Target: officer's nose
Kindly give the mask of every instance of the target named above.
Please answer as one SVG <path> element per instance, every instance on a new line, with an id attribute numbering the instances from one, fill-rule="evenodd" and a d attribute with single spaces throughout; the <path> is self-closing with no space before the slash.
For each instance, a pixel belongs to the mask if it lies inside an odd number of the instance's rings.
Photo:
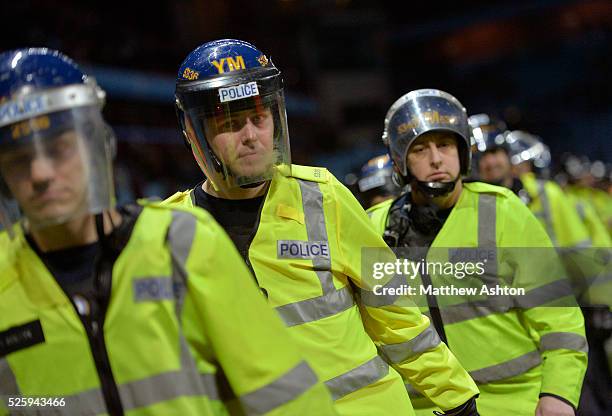
<path id="1" fill-rule="evenodd" d="M 34 158 L 31 163 L 30 168 L 30 175 L 31 179 L 34 184 L 40 184 L 45 183 L 51 180 L 55 173 L 55 168 L 51 159 L 43 155 L 41 155 Z"/>
<path id="2" fill-rule="evenodd" d="M 436 144 L 435 143 L 431 143 L 429 144 L 430 152 L 430 161 L 432 166 L 438 166 L 440 165 L 442 161 L 441 154 Z"/>
<path id="3" fill-rule="evenodd" d="M 255 132 L 256 127 L 255 126 L 250 119 L 251 118 L 247 118 L 245 124 L 241 130 L 241 135 L 240 136 L 241 140 L 243 143 L 247 143 L 253 141 L 256 137 L 256 130 Z"/>

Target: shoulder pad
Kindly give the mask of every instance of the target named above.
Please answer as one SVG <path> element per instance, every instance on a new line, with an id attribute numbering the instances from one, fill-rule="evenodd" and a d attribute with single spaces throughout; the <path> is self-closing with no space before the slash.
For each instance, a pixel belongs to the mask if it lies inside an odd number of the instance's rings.
<path id="1" fill-rule="evenodd" d="M 481 182 L 472 182 L 468 183 L 463 183 L 464 188 L 468 189 L 470 191 L 477 193 L 490 193 L 499 195 L 507 197 L 514 194 L 510 189 L 500 186 L 493 185 Z"/>
<path id="2" fill-rule="evenodd" d="M 388 211 L 393 203 L 399 198 L 395 198 L 397 199 L 389 199 L 381 202 L 368 208 L 366 211 L 370 216 L 373 212 L 383 210 Z"/>
<path id="3" fill-rule="evenodd" d="M 291 168 L 291 175 L 289 176 L 296 178 L 314 182 L 325 183 L 329 182 L 330 178 L 329 177 L 330 175 L 326 168 L 319 167 L 315 167 L 298 165 L 293 164 Z"/>
<path id="4" fill-rule="evenodd" d="M 189 206 L 189 207 L 193 206 L 191 198 L 192 189 L 189 190 L 177 192 L 166 199 L 162 201 L 147 201 L 150 203 L 148 204 L 165 206 L 170 205 L 180 205 Z"/>

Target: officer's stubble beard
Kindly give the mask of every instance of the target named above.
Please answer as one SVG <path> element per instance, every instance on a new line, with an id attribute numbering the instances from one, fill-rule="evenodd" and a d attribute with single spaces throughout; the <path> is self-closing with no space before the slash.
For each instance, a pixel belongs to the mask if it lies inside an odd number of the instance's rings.
<path id="1" fill-rule="evenodd" d="M 253 174 L 247 177 L 251 179 L 242 179 L 249 182 L 242 185 L 230 187 L 226 186 L 214 186 L 208 178 L 202 185 L 203 191 L 212 196 L 224 199 L 238 200 L 243 199 L 252 199 L 264 195 L 271 180 L 267 174 L 273 168 L 273 164 L 271 162 L 267 168 L 262 170 L 262 174 L 259 174 L 260 178 L 253 178 Z M 236 183 L 239 183 L 240 177 L 237 178 L 235 173 L 229 167 L 225 176 L 233 178 Z M 226 184 L 226 179 L 224 178 L 219 181 Z"/>

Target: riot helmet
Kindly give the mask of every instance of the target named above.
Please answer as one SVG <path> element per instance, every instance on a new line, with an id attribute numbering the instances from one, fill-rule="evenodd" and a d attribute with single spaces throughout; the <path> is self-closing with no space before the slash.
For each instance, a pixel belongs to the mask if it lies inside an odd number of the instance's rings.
<path id="1" fill-rule="evenodd" d="M 513 130 L 505 134 L 505 141 L 509 151 L 510 160 L 513 165 L 518 165 L 524 162 L 529 162 L 533 167 L 534 173 L 541 177 L 547 178 L 550 176 L 551 156 L 550 149 L 544 143 L 540 137 L 522 130 Z"/>
<path id="2" fill-rule="evenodd" d="M 416 180 L 410 172 L 406 158 L 410 147 L 418 138 L 427 133 L 436 131 L 452 133 L 456 138 L 460 168 L 459 175 L 469 175 L 471 162 L 470 137 L 466 111 L 462 104 L 454 97 L 448 93 L 435 89 L 420 89 L 408 93 L 401 97 L 390 107 L 385 118 L 383 140 L 395 165 L 397 170 L 396 174 L 401 182 L 412 183 L 426 195 L 433 197 L 445 195 L 453 191 L 459 176 L 448 182 L 435 181 L 431 182 Z"/>
<path id="3" fill-rule="evenodd" d="M 401 188 L 393 181 L 393 165 L 391 159 L 388 154 L 385 154 L 374 157 L 361 167 L 360 174 L 357 184 L 361 199 L 366 206 L 369 207 L 386 199 L 391 198 L 397 195 Z"/>
<path id="4" fill-rule="evenodd" d="M 97 214 L 113 206 L 114 194 L 111 165 L 112 161 L 113 135 L 101 115 L 105 94 L 72 60 L 60 52 L 45 48 L 24 48 L 0 54 L 0 219 L 8 230 L 22 217 L 26 217 L 28 227 L 41 227 L 60 224 L 88 213 Z"/>
<path id="5" fill-rule="evenodd" d="M 227 189 L 249 186 L 269 180 L 278 169 L 290 173 L 290 153 L 286 114 L 281 73 L 267 56 L 250 43 L 232 39 L 224 39 L 203 44 L 191 52 L 180 66 L 176 83 L 176 108 L 180 125 L 200 168 L 216 189 Z"/>

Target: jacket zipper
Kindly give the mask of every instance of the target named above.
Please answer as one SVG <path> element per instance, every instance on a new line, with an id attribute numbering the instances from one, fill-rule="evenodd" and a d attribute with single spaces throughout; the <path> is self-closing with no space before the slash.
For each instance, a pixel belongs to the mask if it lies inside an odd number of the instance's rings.
<path id="1" fill-rule="evenodd" d="M 103 321 L 97 317 L 84 317 L 83 321 L 88 337 L 97 371 L 101 383 L 101 387 L 105 403 L 110 415 L 115 416 L 122 416 L 124 414 L 120 397 L 117 386 L 112 371 L 104 339 L 103 326 Z"/>
<path id="2" fill-rule="evenodd" d="M 107 410 L 111 416 L 123 416 L 124 412 L 116 382 L 114 378 L 104 338 L 104 320 L 110 294 L 110 288 L 112 269 L 112 263 L 106 259 L 101 258 L 96 264 L 95 281 L 100 296 L 96 299 L 91 299 L 87 296 L 81 296 L 89 304 L 81 311 L 72 298 L 71 301 L 85 329 L 101 386 L 102 393 Z"/>
<path id="3" fill-rule="evenodd" d="M 265 193 L 264 198 L 259 208 L 254 226 L 249 238 L 245 251 L 245 261 L 247 266 L 251 272 L 254 279 L 261 291 L 268 300 L 269 296 L 267 290 L 261 287 L 260 285 L 249 257 L 250 247 L 256 235 L 261 219 L 261 215 L 268 196 L 269 191 L 271 186 L 271 181 L 267 188 Z"/>

